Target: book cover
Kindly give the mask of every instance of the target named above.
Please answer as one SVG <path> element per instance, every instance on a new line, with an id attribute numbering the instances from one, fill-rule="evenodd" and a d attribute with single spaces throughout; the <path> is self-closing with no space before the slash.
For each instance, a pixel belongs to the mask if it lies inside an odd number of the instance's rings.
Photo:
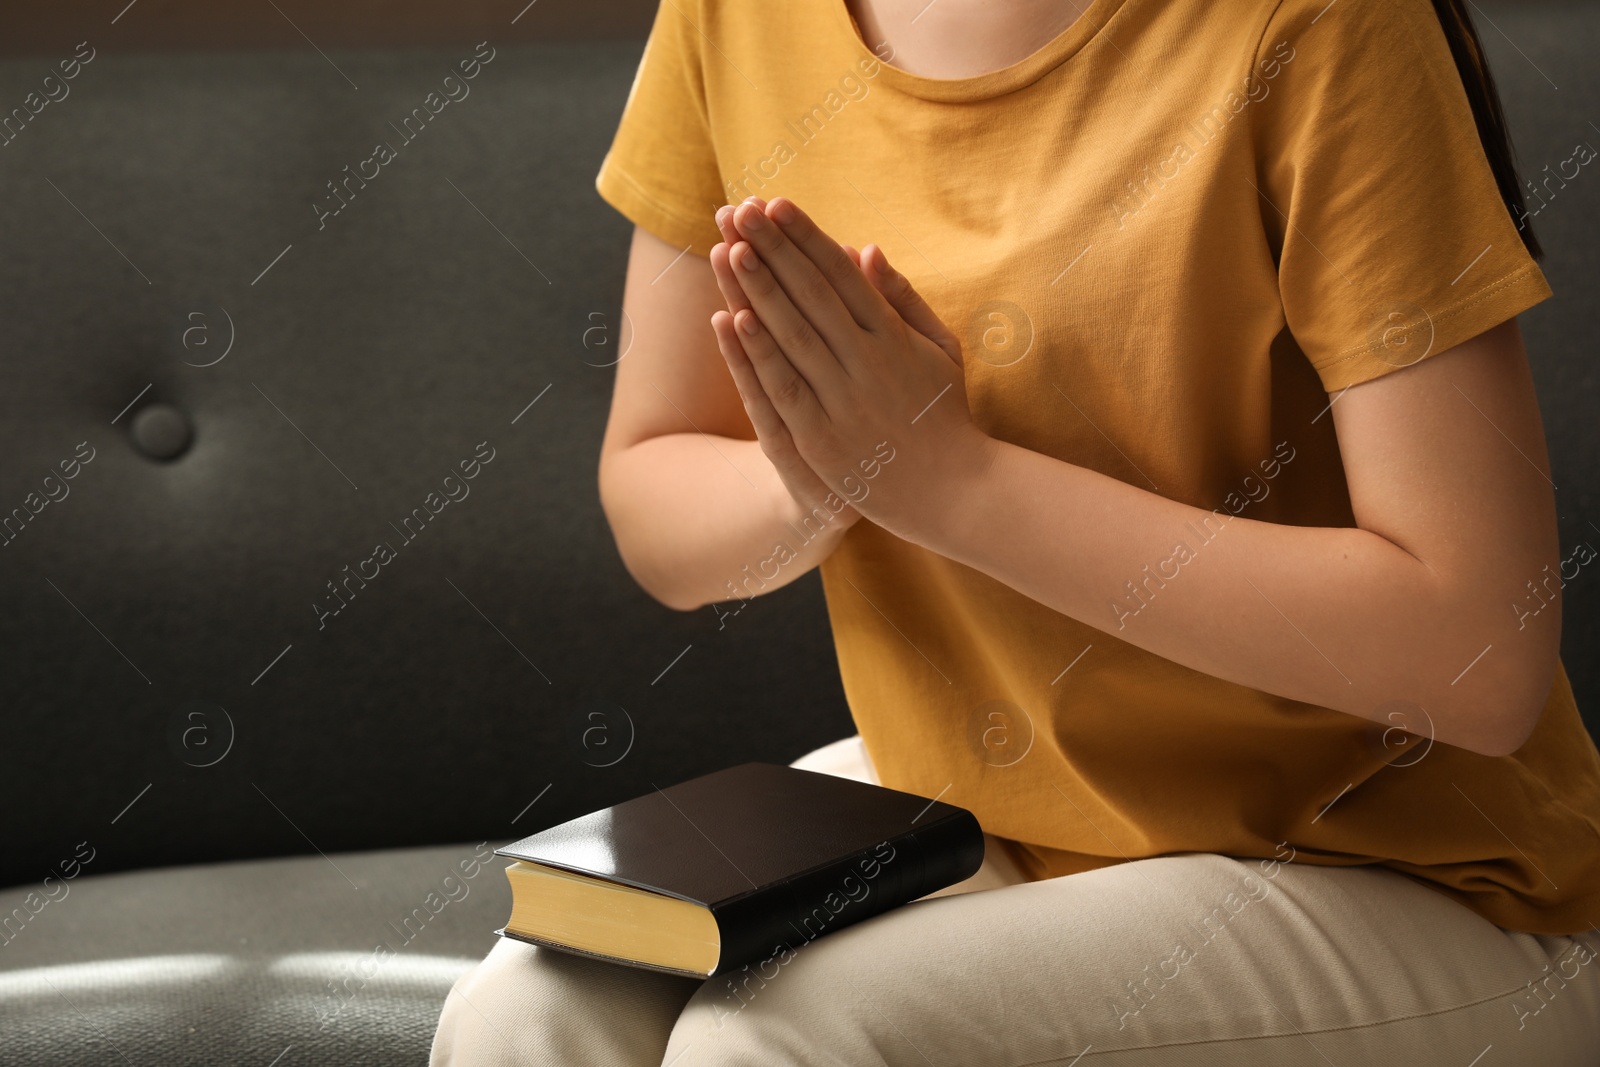
<path id="1" fill-rule="evenodd" d="M 972 876 L 982 863 L 985 842 L 977 819 L 964 808 L 880 786 L 783 765 L 750 762 L 667 787 L 546 829 L 496 850 L 498 855 L 691 902 L 711 911 L 720 934 L 721 952 L 713 976 L 768 957 L 916 899 Z M 498 934 L 585 955 L 600 955 L 502 928 Z M 600 957 L 675 974 L 686 972 L 614 956 Z"/>

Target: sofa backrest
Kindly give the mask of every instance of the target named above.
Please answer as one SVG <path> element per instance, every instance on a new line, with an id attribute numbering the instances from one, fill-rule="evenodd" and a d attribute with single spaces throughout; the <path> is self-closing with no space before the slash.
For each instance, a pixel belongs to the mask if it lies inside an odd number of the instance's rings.
<path id="1" fill-rule="evenodd" d="M 1560 527 L 1560 564 L 1551 560 L 1552 586 L 1562 585 L 1563 661 L 1591 736 L 1600 737 L 1600 492 L 1600 377 L 1596 364 L 1600 318 L 1600 121 L 1600 7 L 1586 0 L 1500 0 L 1471 8 L 1503 101 L 1526 191 L 1531 223 L 1547 254 L 1541 265 L 1555 295 L 1519 318 L 1540 402 L 1550 456 Z"/>
<path id="2" fill-rule="evenodd" d="M 95 56 L 0 154 L 0 320 L 7 356 L 0 364 L 0 508 L 46 501 L 0 549 L 0 649 L 6 736 L 0 803 L 8 813 L 0 885 L 36 879 L 83 840 L 98 850 L 93 869 L 510 836 L 742 759 L 786 760 L 851 732 L 816 576 L 727 616 L 669 611 L 643 593 L 624 570 L 597 500 L 596 462 L 619 349 L 630 341 L 618 318 L 630 226 L 592 188 L 641 53 L 634 43 L 379 51 Z M 57 59 L 0 66 L 0 101 L 21 101 Z M 381 141 L 395 157 L 369 165 Z"/>

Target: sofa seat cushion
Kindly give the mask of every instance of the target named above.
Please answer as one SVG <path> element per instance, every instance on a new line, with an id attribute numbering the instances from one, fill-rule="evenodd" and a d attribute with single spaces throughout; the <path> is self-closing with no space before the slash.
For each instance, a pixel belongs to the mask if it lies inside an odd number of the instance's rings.
<path id="1" fill-rule="evenodd" d="M 188 866 L 50 881 L 0 890 L 5 942 L 0 947 L 0 1016 L 6 1020 L 0 1064 L 262 1064 L 425 1064 L 439 1011 L 454 980 L 488 953 L 511 906 L 503 861 L 491 856 L 504 841 Z"/>

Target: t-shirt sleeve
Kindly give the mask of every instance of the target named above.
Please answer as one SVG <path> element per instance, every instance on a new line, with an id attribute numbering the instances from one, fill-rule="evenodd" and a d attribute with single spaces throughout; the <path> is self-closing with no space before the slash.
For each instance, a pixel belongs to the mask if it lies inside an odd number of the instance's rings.
<path id="1" fill-rule="evenodd" d="M 717 208 L 726 203 L 713 144 L 702 66 L 705 50 L 705 5 L 695 0 L 661 0 L 614 139 L 597 175 L 596 187 L 601 197 L 638 226 L 677 246 L 705 256 L 721 238 L 713 217 Z"/>
<path id="2" fill-rule="evenodd" d="M 1252 124 L 1263 223 L 1280 254 L 1277 280 L 1288 327 L 1330 393 L 1372 379 L 1448 350 L 1528 309 L 1552 294 L 1499 191 L 1444 32 L 1428 0 L 1284 0 L 1270 19 L 1257 50 L 1255 73 L 1270 93 L 1255 106 Z"/>

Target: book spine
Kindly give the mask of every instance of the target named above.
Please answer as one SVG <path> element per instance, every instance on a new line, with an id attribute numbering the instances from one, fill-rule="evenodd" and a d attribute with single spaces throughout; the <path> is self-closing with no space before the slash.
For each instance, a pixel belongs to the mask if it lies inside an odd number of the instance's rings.
<path id="1" fill-rule="evenodd" d="M 722 949 L 713 977 L 751 964 L 785 962 L 815 939 L 910 902 L 971 876 L 981 866 L 984 850 L 983 832 L 972 813 L 959 809 L 914 830 L 887 839 L 802 876 L 712 908 L 721 935 Z"/>

